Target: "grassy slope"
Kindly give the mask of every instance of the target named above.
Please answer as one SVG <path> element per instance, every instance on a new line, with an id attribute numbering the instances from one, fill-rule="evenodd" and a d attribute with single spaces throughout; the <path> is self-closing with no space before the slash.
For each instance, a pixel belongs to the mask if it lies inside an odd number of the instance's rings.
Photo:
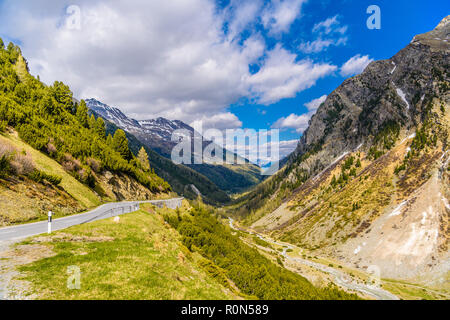
<path id="1" fill-rule="evenodd" d="M 0 135 L 0 141 L 5 141 L 11 144 L 19 150 L 25 150 L 27 154 L 31 154 L 33 160 L 37 168 L 42 171 L 62 177 L 62 180 L 60 186 L 75 199 L 84 207 L 89 208 L 100 205 L 100 201 L 94 192 L 73 177 L 68 173 L 55 161 L 22 141 L 15 135 L 7 134 L 9 135 Z"/>
<path id="2" fill-rule="evenodd" d="M 114 241 L 82 242 L 73 241 L 45 243 L 57 253 L 54 257 L 43 259 L 21 268 L 27 273 L 26 280 L 32 281 L 33 291 L 38 293 L 40 299 L 228 299 L 237 297 L 215 281 L 197 266 L 198 256 L 192 255 L 181 245 L 178 234 L 172 229 L 164 224 L 161 217 L 141 210 L 137 212 L 121 216 L 119 224 L 109 219 L 69 228 L 63 233 L 79 236 L 93 236 L 112 237 Z M 72 265 L 79 266 L 81 273 L 81 290 L 70 290 L 66 288 L 67 276 L 67 267 Z"/>

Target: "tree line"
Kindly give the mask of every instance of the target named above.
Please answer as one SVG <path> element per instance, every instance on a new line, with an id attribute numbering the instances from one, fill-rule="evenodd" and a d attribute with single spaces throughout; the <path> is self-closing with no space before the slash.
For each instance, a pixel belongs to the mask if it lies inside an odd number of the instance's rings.
<path id="1" fill-rule="evenodd" d="M 7 127 L 15 128 L 22 140 L 59 162 L 64 168 L 82 182 L 93 187 L 95 183 L 95 175 L 103 170 L 109 170 L 113 172 L 128 174 L 154 192 L 164 192 L 170 190 L 169 184 L 156 175 L 148 163 L 148 156 L 144 155 L 145 149 L 137 157 L 130 151 L 127 138 L 124 131 L 119 129 L 112 135 L 107 135 L 105 131 L 105 124 L 102 118 L 89 114 L 86 104 L 83 100 L 79 102 L 74 99 L 69 87 L 62 82 L 56 81 L 49 87 L 36 78 L 30 75 L 26 61 L 22 56 L 20 48 L 11 43 L 6 48 L 0 38 L 0 130 L 5 131 Z"/>

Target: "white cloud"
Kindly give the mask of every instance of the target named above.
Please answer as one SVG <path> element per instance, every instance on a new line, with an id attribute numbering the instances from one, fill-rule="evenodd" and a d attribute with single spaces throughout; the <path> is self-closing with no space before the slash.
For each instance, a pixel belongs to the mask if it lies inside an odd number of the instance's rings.
<path id="1" fill-rule="evenodd" d="M 242 1 L 236 0 L 232 0 L 226 10 L 227 20 L 229 20 L 228 33 L 231 39 L 235 38 L 241 32 L 254 23 L 255 23 L 262 8 L 262 4 L 261 0 L 246 0 Z"/>
<path id="2" fill-rule="evenodd" d="M 171 119 L 179 119 L 189 123 L 204 117 L 219 119 L 216 125 L 237 125 L 239 120 L 227 113 L 227 106 L 248 97 L 264 104 L 272 103 L 284 98 L 294 97 L 296 93 L 314 85 L 318 79 L 334 71 L 336 67 L 329 64 L 317 64 L 310 60 L 295 61 L 298 56 L 278 46 L 268 52 L 263 36 L 250 27 L 256 23 L 263 23 L 272 34 L 289 31 L 290 26 L 299 16 L 303 0 L 274 1 L 264 7 L 263 2 L 243 1 L 233 1 L 229 8 L 220 11 L 212 0 L 133 1 L 129 2 L 80 0 L 76 2 L 81 10 L 81 29 L 68 29 L 65 24 L 66 16 L 62 15 L 66 9 L 64 2 L 51 0 L 31 1 L 6 0 L 0 3 L 0 30 L 10 38 L 19 40 L 32 72 L 48 84 L 59 79 L 69 85 L 77 98 L 96 98 L 108 104 L 122 108 L 126 114 L 138 119 L 152 118 L 162 116 Z M 249 65 L 259 63 L 261 68 L 257 74 L 250 74 Z M 243 43 L 238 34 L 244 30 L 249 30 L 250 35 Z M 224 31 L 225 24 L 229 24 L 229 33 Z"/>
<path id="3" fill-rule="evenodd" d="M 301 5 L 307 1 L 303 0 L 274 0 L 268 4 L 264 10 L 262 17 L 262 21 L 265 28 L 269 30 L 269 33 L 275 35 L 284 32 L 288 31 L 292 23 L 299 17 L 301 9 Z"/>
<path id="4" fill-rule="evenodd" d="M 343 76 L 349 76 L 358 74 L 362 72 L 367 66 L 369 64 L 374 60 L 370 59 L 368 55 L 362 56 L 359 53 L 351 58 L 346 62 L 343 64 L 340 70 L 340 74 Z"/>
<path id="5" fill-rule="evenodd" d="M 301 43 L 299 47 L 299 50 L 305 53 L 315 53 L 320 52 L 326 49 L 331 46 L 337 46 L 346 44 L 349 38 L 345 34 L 348 28 L 347 26 L 342 26 L 340 23 L 337 15 L 315 24 L 312 30 L 313 34 L 317 34 L 317 39 Z"/>
<path id="6" fill-rule="evenodd" d="M 272 128 L 285 129 L 295 129 L 297 133 L 302 133 L 307 129 L 308 125 L 308 123 L 312 115 L 312 113 L 306 113 L 301 115 L 291 114 L 287 117 L 283 117 L 277 120 L 272 126 Z"/>
<path id="7" fill-rule="evenodd" d="M 294 151 L 298 144 L 299 140 L 295 139 L 293 140 L 287 140 L 281 141 L 279 142 L 280 158 L 281 159 L 285 157 Z"/>
<path id="8" fill-rule="evenodd" d="M 209 117 L 205 116 L 198 120 L 193 121 L 190 125 L 199 132 L 201 127 L 203 131 L 211 128 L 221 130 L 242 128 L 242 123 L 237 117 L 237 116 L 229 112 L 224 113 L 220 113 Z"/>
<path id="9" fill-rule="evenodd" d="M 334 39 L 326 39 L 324 40 L 319 38 L 311 42 L 310 41 L 300 44 L 299 49 L 301 51 L 305 53 L 315 53 L 320 52 L 326 49 L 330 46 L 335 45 L 333 46 L 345 45 L 347 42 L 348 38 L 346 37 L 340 37 L 342 38 Z"/>
<path id="10" fill-rule="evenodd" d="M 239 155 L 245 158 L 249 158 L 249 155 L 253 155 L 258 161 L 254 161 L 261 165 L 264 165 L 268 163 L 277 161 L 282 159 L 294 151 L 298 144 L 298 139 L 292 139 L 294 140 L 269 141 L 263 145 L 252 145 L 248 143 L 242 144 L 236 144 L 234 151 Z M 272 154 L 272 150 L 278 150 L 278 154 Z M 266 154 L 260 152 L 265 149 L 267 151 Z"/>
<path id="11" fill-rule="evenodd" d="M 321 104 L 326 100 L 327 96 L 328 95 L 324 95 L 316 99 L 311 100 L 311 101 L 304 104 L 310 112 L 311 111 L 316 111 Z"/>
<path id="12" fill-rule="evenodd" d="M 314 32 L 322 32 L 326 34 L 335 33 L 339 33 L 344 34 L 347 30 L 347 26 L 341 26 L 339 20 L 338 22 L 338 17 L 336 14 L 336 16 L 329 18 L 324 21 L 315 24 L 312 30 Z"/>
<path id="13" fill-rule="evenodd" d="M 314 114 L 322 103 L 326 100 L 327 96 L 328 95 L 324 95 L 320 97 L 304 104 L 307 108 L 309 112 L 299 115 L 293 113 L 286 117 L 282 117 L 275 122 L 271 127 L 279 129 L 295 129 L 297 133 L 303 133 L 307 129 L 309 125 L 309 121 Z"/>
<path id="14" fill-rule="evenodd" d="M 270 104 L 284 98 L 294 97 L 297 92 L 304 90 L 314 85 L 318 79 L 323 77 L 331 73 L 336 70 L 336 66 L 328 64 L 315 64 L 309 60 L 296 61 L 296 55 L 289 52 L 277 44 L 276 47 L 267 53 L 267 57 L 264 64 L 258 72 L 248 77 L 247 82 L 250 84 L 252 93 L 257 96 L 258 102 L 264 104 Z"/>

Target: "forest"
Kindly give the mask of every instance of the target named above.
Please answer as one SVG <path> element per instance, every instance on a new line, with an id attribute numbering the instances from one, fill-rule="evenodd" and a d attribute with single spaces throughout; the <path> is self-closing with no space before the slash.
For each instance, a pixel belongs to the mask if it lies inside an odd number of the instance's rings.
<path id="1" fill-rule="evenodd" d="M 220 222 L 214 211 L 202 205 L 196 205 L 187 213 L 178 212 L 165 214 L 164 219 L 181 234 L 183 243 L 189 250 L 198 252 L 205 258 L 211 261 L 226 272 L 227 277 L 234 282 L 241 292 L 249 296 L 255 296 L 260 299 L 277 300 L 304 299 L 357 299 L 356 295 L 347 293 L 334 286 L 319 288 L 314 287 L 308 280 L 301 276 L 273 263 L 267 258 L 262 255 L 255 249 L 246 245 L 240 240 L 238 235 L 233 235 L 229 227 Z"/>

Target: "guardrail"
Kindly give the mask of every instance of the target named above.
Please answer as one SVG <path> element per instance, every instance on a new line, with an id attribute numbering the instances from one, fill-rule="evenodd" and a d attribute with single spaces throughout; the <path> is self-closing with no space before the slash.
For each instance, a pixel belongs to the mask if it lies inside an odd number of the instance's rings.
<path id="1" fill-rule="evenodd" d="M 170 209 L 174 209 L 178 208 L 182 206 L 182 200 L 185 198 L 181 198 L 162 200 L 151 200 L 141 201 L 134 203 L 126 203 L 122 206 L 118 206 L 114 208 L 111 208 L 100 214 L 82 223 L 92 222 L 91 221 L 97 220 L 101 217 L 107 216 L 112 217 L 118 216 L 123 214 L 138 211 L 140 207 L 140 203 L 149 203 L 154 205 L 159 208 L 163 208 L 165 206 Z"/>

